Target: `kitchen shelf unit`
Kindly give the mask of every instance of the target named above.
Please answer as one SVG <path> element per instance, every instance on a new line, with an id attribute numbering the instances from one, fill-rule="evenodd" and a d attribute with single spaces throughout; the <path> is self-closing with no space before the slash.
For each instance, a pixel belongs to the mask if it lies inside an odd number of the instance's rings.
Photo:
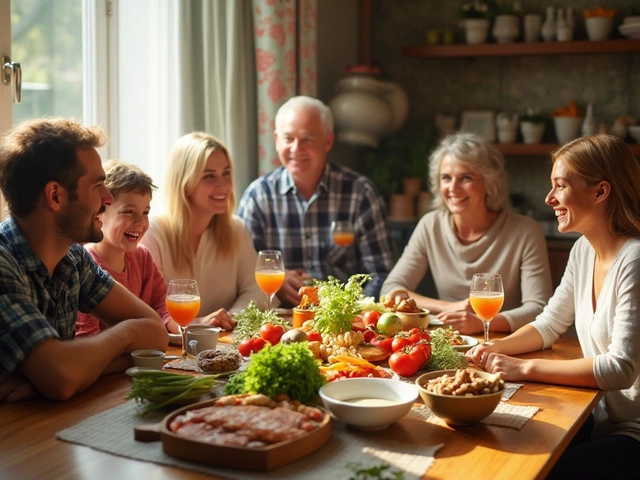
<path id="1" fill-rule="evenodd" d="M 460 58 L 483 57 L 495 57 L 551 55 L 590 54 L 615 53 L 640 53 L 640 39 L 612 39 L 614 40 L 596 41 L 582 40 L 567 42 L 545 42 L 529 43 L 517 42 L 505 44 L 488 43 L 479 45 L 457 44 L 432 46 L 428 45 L 410 46 L 402 48 L 402 56 L 413 58 Z"/>
<path id="2" fill-rule="evenodd" d="M 532 56 L 551 55 L 591 54 L 640 53 L 640 39 L 615 39 L 600 41 L 581 40 L 566 42 L 543 42 L 529 43 L 517 42 L 504 44 L 490 43 L 475 45 L 462 44 L 444 45 L 429 45 L 409 46 L 402 48 L 402 56 L 409 58 L 430 58 L 434 59 L 455 58 Z M 496 144 L 497 148 L 505 155 L 540 156 L 546 156 L 561 146 L 557 144 L 521 144 Z M 640 144 L 628 144 L 636 157 L 640 155 Z"/>

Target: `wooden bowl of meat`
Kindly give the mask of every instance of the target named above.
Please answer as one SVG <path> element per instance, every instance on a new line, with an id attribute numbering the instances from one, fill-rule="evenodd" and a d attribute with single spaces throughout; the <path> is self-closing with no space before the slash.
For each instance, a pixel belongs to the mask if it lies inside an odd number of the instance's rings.
<path id="1" fill-rule="evenodd" d="M 166 416 L 160 423 L 136 426 L 135 439 L 142 442 L 161 441 L 163 450 L 168 455 L 185 460 L 214 466 L 262 471 L 268 471 L 297 460 L 317 450 L 327 442 L 331 435 L 330 414 L 326 410 L 301 404 L 285 398 L 273 400 L 263 395 L 234 395 L 196 403 L 177 410 Z"/>

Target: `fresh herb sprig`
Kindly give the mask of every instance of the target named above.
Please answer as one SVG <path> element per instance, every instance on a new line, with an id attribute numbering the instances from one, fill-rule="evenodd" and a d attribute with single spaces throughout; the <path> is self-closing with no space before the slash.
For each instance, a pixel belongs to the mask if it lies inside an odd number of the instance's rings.
<path id="1" fill-rule="evenodd" d="M 260 393 L 273 398 L 281 394 L 286 394 L 292 399 L 309 404 L 317 401 L 319 388 L 326 383 L 326 377 L 322 375 L 318 366 L 305 342 L 300 343 L 280 344 L 265 348 L 252 355 L 250 364 L 245 371 L 232 376 L 225 387 L 224 394 Z"/>
<path id="2" fill-rule="evenodd" d="M 316 308 L 313 326 L 315 330 L 321 333 L 343 333 L 351 330 L 353 318 L 360 313 L 361 309 L 359 302 L 363 292 L 363 284 L 372 278 L 367 274 L 357 274 L 350 277 L 348 281 L 344 284 L 334 277 L 329 277 L 327 281 L 318 282 L 318 292 L 319 304 Z"/>
<path id="3" fill-rule="evenodd" d="M 210 375 L 199 377 L 190 375 L 170 373 L 159 370 L 149 370 L 147 371 L 139 371 L 133 374 L 131 392 L 124 398 L 129 399 L 135 399 L 137 403 L 144 404 L 144 408 L 141 412 L 142 416 L 170 405 L 185 404 L 200 400 L 202 396 L 210 393 L 210 389 L 216 382 L 218 375 Z"/>
<path id="4" fill-rule="evenodd" d="M 431 371 L 463 368 L 467 363 L 465 357 L 458 352 L 449 342 L 445 329 L 438 328 L 431 331 L 431 337 L 432 355 L 425 367 L 426 371 Z"/>
<path id="5" fill-rule="evenodd" d="M 283 320 L 272 310 L 266 311 L 261 311 L 252 300 L 247 306 L 235 316 L 237 324 L 234 330 L 235 334 L 233 345 L 236 346 L 243 340 L 252 338 L 258 336 L 259 330 L 261 326 L 268 323 L 282 326 L 286 330 L 290 329 L 290 325 Z"/>
<path id="6" fill-rule="evenodd" d="M 384 463 L 380 465 L 367 468 L 363 467 L 361 463 L 355 462 L 351 462 L 346 465 L 354 474 L 354 476 L 349 477 L 349 480 L 405 480 L 404 472 L 397 470 L 390 470 L 391 466 Z"/>

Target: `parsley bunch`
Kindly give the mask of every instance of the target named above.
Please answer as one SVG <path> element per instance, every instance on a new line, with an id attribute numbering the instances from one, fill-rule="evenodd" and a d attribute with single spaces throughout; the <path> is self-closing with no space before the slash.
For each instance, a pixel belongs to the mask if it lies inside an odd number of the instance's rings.
<path id="1" fill-rule="evenodd" d="M 327 281 L 322 282 L 318 282 L 318 292 L 319 304 L 316 308 L 313 326 L 315 330 L 321 333 L 330 333 L 332 334 L 343 333 L 352 329 L 352 321 L 355 316 L 360 313 L 361 307 L 359 301 L 363 293 L 363 284 L 372 278 L 367 274 L 357 274 L 350 277 L 346 284 L 342 284 L 338 279 L 330 276 Z"/>
<path id="2" fill-rule="evenodd" d="M 237 346 L 242 340 L 252 338 L 258 336 L 260 327 L 265 324 L 270 324 L 279 325 L 283 327 L 285 331 L 290 329 L 290 325 L 284 321 L 272 310 L 266 311 L 261 311 L 252 300 L 246 307 L 235 316 L 237 324 L 234 330 L 236 334 L 232 345 Z"/>
<path id="3" fill-rule="evenodd" d="M 245 371 L 234 375 L 230 379 L 224 390 L 225 394 L 260 393 L 273 398 L 281 394 L 286 394 L 293 400 L 298 400 L 303 403 L 311 404 L 317 401 L 319 388 L 326 383 L 326 378 L 320 371 L 319 367 L 305 341 L 301 343 L 283 344 L 267 347 L 252 355 L 250 364 Z"/>
<path id="4" fill-rule="evenodd" d="M 428 371 L 455 369 L 463 368 L 467 363 L 465 357 L 458 352 L 449 342 L 445 330 L 441 328 L 437 328 L 430 332 L 431 336 L 432 355 L 424 368 Z"/>
<path id="5" fill-rule="evenodd" d="M 404 480 L 405 477 L 403 472 L 399 470 L 391 470 L 391 466 L 385 463 L 367 468 L 358 463 L 351 462 L 346 465 L 354 474 L 354 476 L 349 477 L 349 480 Z"/>

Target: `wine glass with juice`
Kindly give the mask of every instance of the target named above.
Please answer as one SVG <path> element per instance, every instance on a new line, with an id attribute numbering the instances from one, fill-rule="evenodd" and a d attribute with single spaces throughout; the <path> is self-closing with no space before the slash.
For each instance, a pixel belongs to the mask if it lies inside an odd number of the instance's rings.
<path id="1" fill-rule="evenodd" d="M 332 236 L 335 243 L 340 246 L 345 247 L 353 243 L 355 236 L 353 225 L 349 222 L 341 221 L 333 221 L 331 225 Z"/>
<path id="2" fill-rule="evenodd" d="M 167 310 L 173 320 L 178 324 L 182 340 L 182 358 L 187 358 L 186 343 L 186 328 L 199 313 L 201 301 L 197 281 L 190 279 L 179 279 L 175 280 L 170 280 L 167 289 L 166 302 Z"/>
<path id="3" fill-rule="evenodd" d="M 484 329 L 484 341 L 489 342 L 489 323 L 499 312 L 504 302 L 504 293 L 501 275 L 493 273 L 479 273 L 473 275 L 470 290 L 470 303 L 477 316 L 483 321 Z"/>
<path id="4" fill-rule="evenodd" d="M 277 250 L 263 250 L 259 252 L 255 272 L 256 281 L 261 290 L 267 295 L 268 303 L 268 310 L 272 309 L 272 300 L 276 292 L 280 289 L 284 282 L 285 278 L 285 270 L 281 252 Z"/>

